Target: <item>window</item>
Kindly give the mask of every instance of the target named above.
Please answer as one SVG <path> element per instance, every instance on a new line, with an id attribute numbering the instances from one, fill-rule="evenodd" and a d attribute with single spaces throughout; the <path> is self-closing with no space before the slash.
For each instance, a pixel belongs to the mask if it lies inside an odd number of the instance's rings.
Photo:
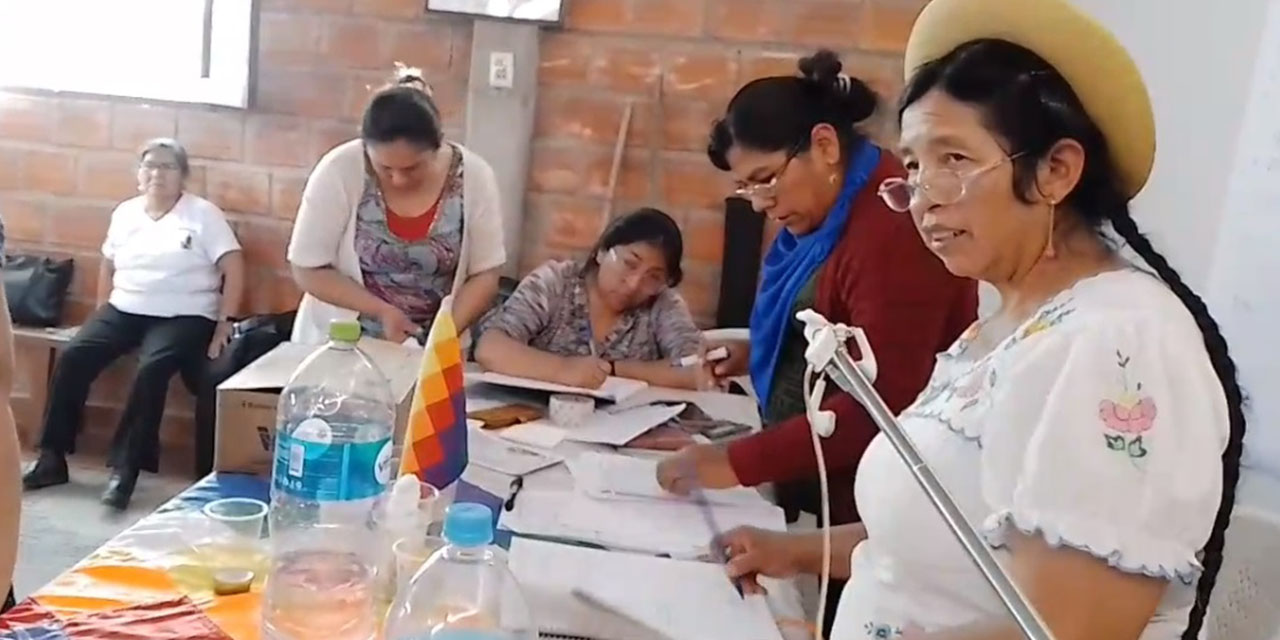
<path id="1" fill-rule="evenodd" d="M 252 64 L 251 37 L 254 0 L 0 0 L 0 86 L 241 107 L 247 107 Z"/>

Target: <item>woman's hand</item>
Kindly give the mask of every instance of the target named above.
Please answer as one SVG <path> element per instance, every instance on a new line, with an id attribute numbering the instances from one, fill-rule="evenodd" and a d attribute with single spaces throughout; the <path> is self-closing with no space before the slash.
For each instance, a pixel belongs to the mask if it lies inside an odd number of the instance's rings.
<path id="1" fill-rule="evenodd" d="M 420 331 L 420 327 L 411 321 L 405 313 L 395 306 L 386 304 L 377 315 L 383 330 L 383 339 L 397 344 L 402 343 L 411 336 L 416 336 Z"/>
<path id="2" fill-rule="evenodd" d="M 709 371 L 715 385 L 720 388 L 727 388 L 728 378 L 744 376 L 749 374 L 749 364 L 750 350 L 749 343 L 745 341 L 733 340 L 727 341 L 709 342 L 704 348 L 704 353 L 708 353 L 718 348 L 725 348 L 729 354 L 726 358 L 714 363 L 709 363 Z"/>
<path id="3" fill-rule="evenodd" d="M 698 444 L 686 447 L 679 452 L 661 461 L 657 468 L 657 480 L 664 490 L 677 495 L 688 495 L 695 486 L 710 489 L 721 489 L 739 486 L 740 482 L 732 468 L 726 451 L 717 445 Z"/>
<path id="4" fill-rule="evenodd" d="M 737 580 L 745 593 L 764 593 L 764 588 L 757 582 L 757 576 L 762 575 L 775 578 L 789 578 L 802 572 L 804 568 L 801 563 L 803 540 L 794 535 L 749 527 L 740 527 L 724 533 L 711 543 L 722 548 L 729 558 L 726 569 L 731 579 Z"/>
<path id="5" fill-rule="evenodd" d="M 221 354 L 230 341 L 234 330 L 234 324 L 229 321 L 219 321 L 216 326 L 210 343 L 207 350 L 207 357 L 211 360 L 217 359 Z"/>
<path id="6" fill-rule="evenodd" d="M 548 372 L 553 376 L 555 381 L 568 386 L 590 389 L 599 389 L 608 378 L 611 367 L 609 363 L 594 356 L 569 357 L 565 359 L 565 366 L 556 372 Z"/>

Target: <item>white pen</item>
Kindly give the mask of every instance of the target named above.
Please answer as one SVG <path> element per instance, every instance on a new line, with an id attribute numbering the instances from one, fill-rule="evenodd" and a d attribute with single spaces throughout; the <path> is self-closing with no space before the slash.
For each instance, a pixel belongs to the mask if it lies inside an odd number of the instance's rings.
<path id="1" fill-rule="evenodd" d="M 687 367 L 704 364 L 709 362 L 712 363 L 724 360 L 730 356 L 727 347 L 720 346 L 703 355 L 692 355 L 681 358 L 676 364 L 681 367 Z"/>

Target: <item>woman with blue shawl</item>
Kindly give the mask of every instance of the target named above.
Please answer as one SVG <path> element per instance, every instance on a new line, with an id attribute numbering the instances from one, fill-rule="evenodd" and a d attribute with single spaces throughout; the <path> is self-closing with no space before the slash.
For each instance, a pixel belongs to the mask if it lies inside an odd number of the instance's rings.
<path id="1" fill-rule="evenodd" d="M 953 276 L 924 244 L 911 218 L 890 209 L 876 191 L 885 179 L 906 174 L 892 154 L 877 147 L 856 128 L 874 115 L 880 100 L 861 80 L 841 74 L 842 64 L 835 54 L 824 50 L 799 62 L 800 75 L 759 78 L 741 88 L 713 129 L 708 151 L 711 162 L 737 180 L 738 194 L 782 227 L 765 256 L 750 324 L 750 341 L 727 344 L 731 356 L 715 366 L 719 378 L 749 374 L 767 427 L 760 432 L 727 445 L 694 445 L 665 460 L 659 467 L 659 482 L 670 491 L 683 494 L 695 483 L 708 489 L 776 482 L 778 500 L 793 520 L 801 510 L 818 514 L 817 468 L 804 411 L 802 386 L 805 342 L 795 312 L 811 307 L 832 321 L 864 328 L 880 365 L 875 386 L 895 413 L 904 408 L 924 389 L 937 356 L 976 320 L 977 298 L 975 282 Z M 831 481 L 832 518 L 834 525 L 857 521 L 852 484 L 861 454 L 878 430 L 867 414 L 846 394 L 833 392 L 825 403 L 837 416 L 836 432 L 822 444 Z"/>

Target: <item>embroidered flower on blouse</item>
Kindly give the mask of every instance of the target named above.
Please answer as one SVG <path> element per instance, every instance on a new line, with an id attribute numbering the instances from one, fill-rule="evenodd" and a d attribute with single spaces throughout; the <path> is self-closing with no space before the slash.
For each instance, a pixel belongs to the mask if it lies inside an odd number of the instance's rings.
<path id="1" fill-rule="evenodd" d="M 903 634 L 901 629 L 884 624 L 880 624 L 869 622 L 864 626 L 867 637 L 879 639 L 885 639 L 898 637 Z"/>
<path id="2" fill-rule="evenodd" d="M 1117 397 L 1101 400 L 1099 404 L 1099 417 L 1106 431 L 1104 435 L 1107 449 L 1124 454 L 1133 461 L 1145 458 L 1149 452 L 1144 441 L 1144 434 L 1154 427 L 1157 411 L 1156 403 L 1152 397 L 1144 394 L 1141 382 L 1130 382 L 1127 367 L 1130 362 L 1130 358 L 1117 350 L 1117 364 L 1120 369 L 1124 392 Z"/>

